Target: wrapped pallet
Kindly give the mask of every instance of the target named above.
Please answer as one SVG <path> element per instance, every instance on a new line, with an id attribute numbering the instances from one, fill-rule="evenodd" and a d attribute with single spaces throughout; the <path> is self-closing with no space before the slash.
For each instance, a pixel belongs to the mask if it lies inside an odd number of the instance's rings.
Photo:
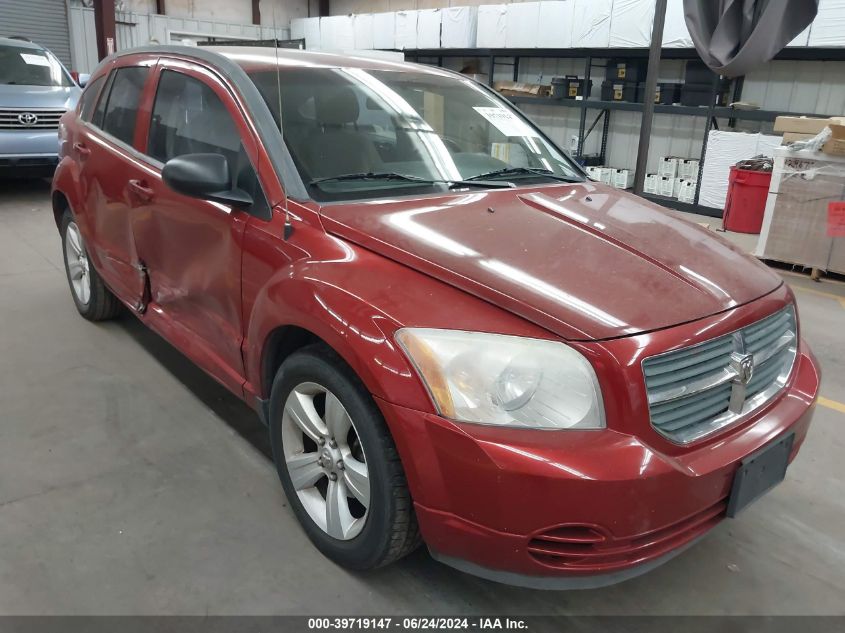
<path id="1" fill-rule="evenodd" d="M 444 8 L 442 13 L 441 47 L 446 48 L 471 48 L 476 45 L 478 14 L 477 7 L 460 6 Z"/>
<path id="2" fill-rule="evenodd" d="M 575 6 L 573 16 L 572 41 L 572 47 L 579 48 L 606 48 L 610 46 L 611 17 L 613 0 L 575 0 Z"/>
<path id="3" fill-rule="evenodd" d="M 478 7 L 477 40 L 476 46 L 479 48 L 497 48 L 502 46 L 502 43 L 506 41 L 507 25 L 507 17 L 509 5 L 505 4 L 497 4 L 493 5 L 482 5 Z"/>
<path id="4" fill-rule="evenodd" d="M 374 49 L 392 49 L 396 48 L 395 30 L 396 14 L 392 12 L 374 14 L 373 19 L 373 27 Z"/>
<path id="5" fill-rule="evenodd" d="M 371 14 L 355 14 L 353 18 L 354 48 L 358 50 L 369 50 L 375 48 L 374 29 L 374 16 Z"/>
<path id="6" fill-rule="evenodd" d="M 655 0 L 614 0 L 610 26 L 610 47 L 650 47 L 652 26 L 654 21 L 655 5 Z"/>
<path id="7" fill-rule="evenodd" d="M 839 237 L 831 220 L 831 203 L 841 202 L 845 196 L 845 157 L 807 150 L 791 151 L 786 148 L 777 148 L 775 152 L 775 160 L 770 191 L 768 195 L 762 228 L 755 253 L 759 257 L 839 273 L 845 273 L 845 237 Z"/>
<path id="8" fill-rule="evenodd" d="M 349 15 L 338 15 L 334 16 L 320 17 L 320 48 L 324 50 L 350 50 L 355 48 L 353 22 L 353 16 Z"/>

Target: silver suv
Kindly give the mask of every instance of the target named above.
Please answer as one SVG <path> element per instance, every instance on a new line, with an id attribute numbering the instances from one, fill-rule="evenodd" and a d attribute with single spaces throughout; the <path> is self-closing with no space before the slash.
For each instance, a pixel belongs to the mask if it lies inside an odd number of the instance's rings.
<path id="1" fill-rule="evenodd" d="M 0 37 L 0 176 L 13 175 L 50 176 L 57 163 L 59 118 L 68 110 L 74 108 L 82 90 L 55 55 L 40 45 L 21 39 Z"/>

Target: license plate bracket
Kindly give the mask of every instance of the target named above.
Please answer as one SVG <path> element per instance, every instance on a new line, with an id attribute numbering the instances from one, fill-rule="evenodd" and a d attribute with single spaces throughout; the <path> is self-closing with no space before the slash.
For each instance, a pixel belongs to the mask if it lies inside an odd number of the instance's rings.
<path id="1" fill-rule="evenodd" d="M 784 479 L 795 436 L 791 433 L 769 444 L 742 460 L 738 469 L 735 474 L 727 509 L 727 516 L 732 518 L 749 505 L 771 490 Z"/>

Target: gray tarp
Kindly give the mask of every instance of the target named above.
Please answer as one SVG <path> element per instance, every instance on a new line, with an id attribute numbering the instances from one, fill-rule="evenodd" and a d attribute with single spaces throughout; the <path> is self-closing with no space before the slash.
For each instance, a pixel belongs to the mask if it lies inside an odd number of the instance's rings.
<path id="1" fill-rule="evenodd" d="M 817 12 L 819 0 L 684 0 L 685 18 L 691 37 L 702 60 L 716 73 L 731 77 L 744 75 L 758 66 L 770 60 L 812 22 Z"/>

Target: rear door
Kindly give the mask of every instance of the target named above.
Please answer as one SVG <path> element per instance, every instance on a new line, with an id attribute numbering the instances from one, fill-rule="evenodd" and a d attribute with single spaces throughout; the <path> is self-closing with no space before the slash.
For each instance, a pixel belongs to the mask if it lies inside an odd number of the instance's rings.
<path id="1" fill-rule="evenodd" d="M 79 166 L 83 209 L 77 210 L 89 251 L 96 267 L 106 283 L 122 300 L 135 307 L 140 303 L 144 288 L 142 265 L 137 255 L 132 234 L 131 210 L 137 203 L 138 193 L 132 185 L 144 174 L 137 148 L 139 136 L 138 113 L 155 61 L 134 56 L 119 59 L 107 78 L 92 113 L 81 112 L 81 124 L 70 152 Z"/>
<path id="2" fill-rule="evenodd" d="M 133 232 L 139 255 L 147 267 L 150 286 L 150 311 L 159 322 L 158 328 L 196 362 L 233 391 L 240 393 L 243 382 L 241 296 L 241 260 L 243 231 L 252 214 L 268 217 L 270 212 L 254 167 L 257 163 L 257 146 L 242 114 L 224 82 L 203 66 L 180 60 L 162 58 L 159 63 L 155 99 L 151 108 L 145 153 L 153 169 L 140 184 L 150 192 L 147 202 L 135 208 Z M 252 209 L 241 211 L 222 204 L 184 196 L 170 189 L 162 180 L 161 169 L 169 159 L 192 153 L 217 153 L 227 157 L 234 185 L 250 193 L 255 201 Z"/>

